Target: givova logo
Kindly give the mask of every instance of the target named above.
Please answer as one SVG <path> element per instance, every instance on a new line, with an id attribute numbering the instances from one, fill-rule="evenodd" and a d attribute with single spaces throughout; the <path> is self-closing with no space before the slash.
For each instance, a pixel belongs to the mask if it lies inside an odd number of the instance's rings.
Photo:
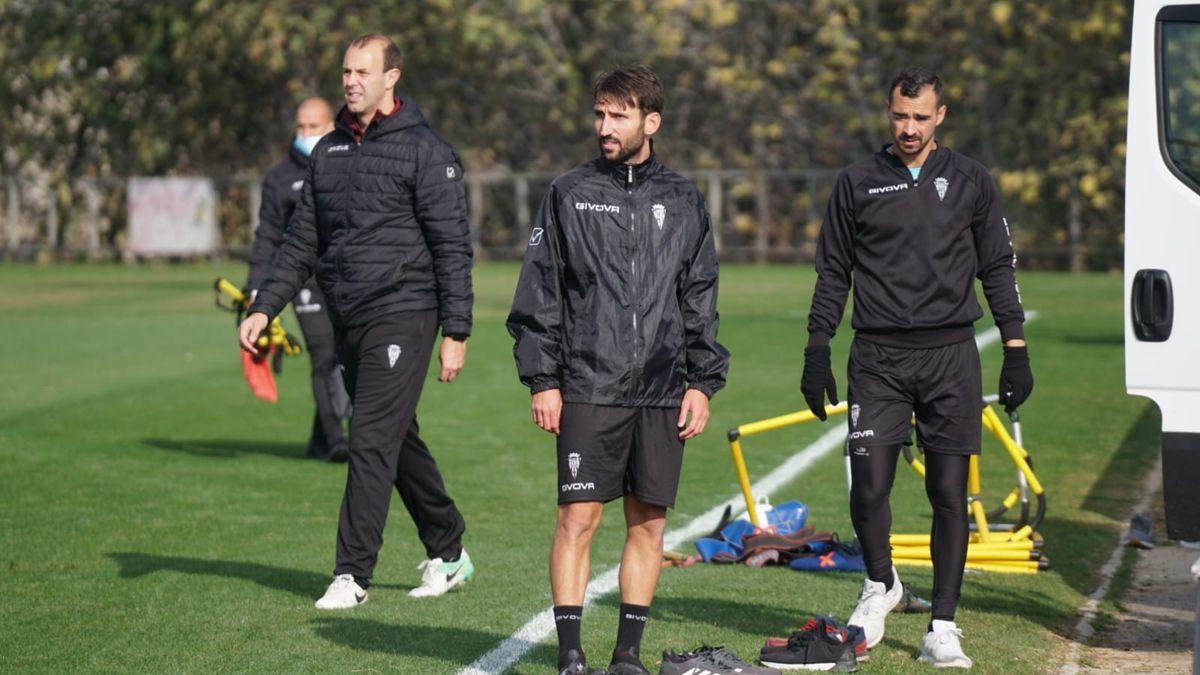
<path id="1" fill-rule="evenodd" d="M 574 206 L 576 210 L 583 211 L 601 212 L 616 213 L 620 213 L 620 207 L 616 205 L 600 204 L 596 204 L 585 202 L 576 202 Z"/>
<path id="2" fill-rule="evenodd" d="M 561 485 L 561 492 L 589 490 L 596 490 L 595 482 L 575 482 L 573 483 L 565 483 Z"/>
<path id="3" fill-rule="evenodd" d="M 868 189 L 868 195 L 873 195 L 896 192 L 906 190 L 910 187 L 907 183 L 901 183 L 899 184 L 877 187 Z"/>

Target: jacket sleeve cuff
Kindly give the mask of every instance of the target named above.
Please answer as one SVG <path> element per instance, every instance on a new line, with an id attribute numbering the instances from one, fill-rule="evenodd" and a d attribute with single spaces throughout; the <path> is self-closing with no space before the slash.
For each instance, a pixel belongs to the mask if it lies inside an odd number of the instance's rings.
<path id="1" fill-rule="evenodd" d="M 282 307 L 275 310 L 268 301 L 262 297 L 263 295 L 260 290 L 258 298 L 247 310 L 246 315 L 248 316 L 254 313 L 264 313 L 269 319 L 273 320 L 278 313 L 282 310 Z"/>
<path id="2" fill-rule="evenodd" d="M 1023 324 L 1021 321 L 1011 321 L 1002 324 L 998 324 L 998 328 L 1000 333 L 1002 342 L 1006 342 L 1010 340 L 1019 339 L 1024 339 Z"/>
<path id="3" fill-rule="evenodd" d="M 714 397 L 717 389 L 705 383 L 695 382 L 691 382 L 688 386 L 689 389 L 694 389 L 702 393 L 710 400 Z"/>
<path id="4" fill-rule="evenodd" d="M 810 331 L 809 336 L 808 346 L 814 347 L 828 346 L 833 335 L 822 331 Z"/>
<path id="5" fill-rule="evenodd" d="M 466 320 L 447 320 L 442 322 L 441 331 L 443 336 L 452 336 L 464 339 L 470 336 L 471 332 L 471 322 Z"/>
<path id="6" fill-rule="evenodd" d="M 561 388 L 557 379 L 549 377 L 540 377 L 533 380 L 529 385 L 531 394 L 535 394 L 554 389 L 558 389 Z"/>

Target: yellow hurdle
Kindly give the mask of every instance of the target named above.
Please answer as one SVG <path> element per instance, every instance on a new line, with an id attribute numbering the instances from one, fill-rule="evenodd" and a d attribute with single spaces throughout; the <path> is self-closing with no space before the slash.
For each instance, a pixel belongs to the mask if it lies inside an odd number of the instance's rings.
<path id="1" fill-rule="evenodd" d="M 1027 561 L 1040 559 L 1040 554 L 1030 551 L 1010 550 L 982 549 L 968 547 L 967 556 L 968 561 L 988 562 L 1003 561 Z M 892 549 L 892 559 L 930 559 L 930 552 L 928 548 L 906 547 Z M 1035 555 L 1039 556 L 1038 558 L 1031 557 Z"/>

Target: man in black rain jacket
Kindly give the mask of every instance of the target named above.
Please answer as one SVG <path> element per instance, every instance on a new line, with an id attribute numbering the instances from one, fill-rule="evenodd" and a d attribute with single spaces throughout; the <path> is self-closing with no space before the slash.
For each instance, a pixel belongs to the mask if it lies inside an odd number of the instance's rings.
<path id="1" fill-rule="evenodd" d="M 413 100 L 393 95 L 401 73 L 400 50 L 385 36 L 374 34 L 355 39 L 346 51 L 343 63 L 344 106 L 335 129 L 315 146 L 306 184 L 269 274 L 239 331 L 243 348 L 254 351 L 253 341 L 315 270 L 337 333 L 339 356 L 353 404 L 348 475 L 339 521 L 334 579 L 316 606 L 320 609 L 348 608 L 364 602 L 382 540 L 393 484 L 414 520 L 427 555 L 421 585 L 409 592 L 416 597 L 439 595 L 471 578 L 474 566 L 462 546 L 464 520 L 446 491 L 436 462 L 419 436 L 415 414 L 439 323 L 442 331 L 440 381 L 453 381 L 464 365 L 472 311 L 471 263 L 472 259 L 461 164 L 454 150 L 430 129 Z"/>
<path id="2" fill-rule="evenodd" d="M 717 341 L 717 265 L 712 228 L 701 196 L 692 183 L 663 166 L 654 155 L 649 137 L 659 129 L 664 98 L 660 82 L 647 67 L 637 66 L 606 73 L 594 88 L 595 125 L 602 156 L 555 179 L 531 233 L 508 323 L 521 382 L 531 389 L 534 423 L 558 436 L 558 520 L 551 553 L 550 574 L 559 645 L 558 670 L 569 675 L 588 672 L 579 639 L 592 536 L 600 521 L 604 503 L 623 496 L 627 535 L 620 571 L 621 603 L 618 633 L 609 673 L 646 673 L 639 657 L 641 637 L 659 575 L 666 509 L 674 505 L 685 441 L 698 435 L 707 423 L 709 398 L 725 384 L 729 354 Z"/>

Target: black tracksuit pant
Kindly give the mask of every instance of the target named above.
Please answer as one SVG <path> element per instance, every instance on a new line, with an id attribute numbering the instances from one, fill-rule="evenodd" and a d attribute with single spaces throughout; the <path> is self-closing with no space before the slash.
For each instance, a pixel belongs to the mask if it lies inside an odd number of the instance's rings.
<path id="1" fill-rule="evenodd" d="M 460 554 L 465 522 L 447 492 L 436 462 L 418 434 L 416 411 L 436 336 L 438 316 L 436 309 L 383 315 L 362 326 L 340 329 L 337 344 L 353 406 L 350 428 L 350 452 L 347 480 L 339 520 L 335 575 L 352 574 L 364 588 L 371 576 L 380 550 L 393 484 L 410 513 L 429 558 L 455 559 Z"/>
<path id="2" fill-rule="evenodd" d="M 314 282 L 310 281 L 293 301 L 293 308 L 302 331 L 311 364 L 311 384 L 315 407 L 312 430 L 308 444 L 308 455 L 316 457 L 325 457 L 337 449 L 346 447 L 346 440 L 342 425 L 342 419 L 349 417 L 349 402 L 338 362 L 334 329 L 326 311 L 324 298 Z"/>

